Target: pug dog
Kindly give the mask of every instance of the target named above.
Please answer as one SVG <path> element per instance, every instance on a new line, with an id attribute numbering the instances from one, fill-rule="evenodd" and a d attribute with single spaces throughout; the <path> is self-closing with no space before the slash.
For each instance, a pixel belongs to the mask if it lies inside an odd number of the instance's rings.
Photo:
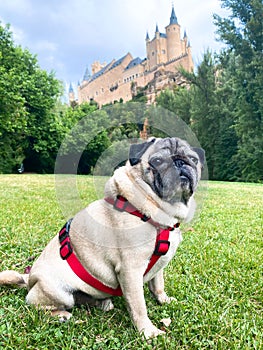
<path id="1" fill-rule="evenodd" d="M 27 303 L 50 309 L 53 314 L 68 319 L 71 314 L 67 311 L 77 304 L 93 304 L 106 311 L 113 308 L 112 295 L 123 295 L 126 300 L 128 310 L 134 326 L 147 338 L 154 337 L 164 333 L 155 326 L 148 317 L 144 294 L 143 285 L 147 282 L 151 293 L 160 304 L 169 303 L 174 299 L 165 294 L 163 270 L 173 257 L 182 238 L 178 223 L 191 219 L 195 209 L 194 194 L 201 176 L 201 170 L 205 160 L 204 150 L 197 148 L 193 148 L 187 142 L 175 137 L 170 138 L 150 138 L 146 142 L 131 145 L 126 165 L 117 169 L 105 185 L 105 198 L 96 201 L 75 215 L 73 219 L 53 238 L 33 265 L 29 274 L 20 274 L 14 271 L 4 271 L 0 273 L 0 284 L 5 285 L 15 284 L 27 287 L 28 293 L 26 299 Z M 165 239 L 156 239 L 159 234 L 165 234 Z M 84 279 L 89 275 L 89 280 Z"/>

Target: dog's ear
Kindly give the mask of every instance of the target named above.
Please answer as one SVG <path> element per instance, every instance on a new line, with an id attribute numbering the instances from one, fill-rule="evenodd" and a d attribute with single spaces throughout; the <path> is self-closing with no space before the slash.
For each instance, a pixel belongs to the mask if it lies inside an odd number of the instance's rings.
<path id="1" fill-rule="evenodd" d="M 192 147 L 192 150 L 197 153 L 198 156 L 202 166 L 203 167 L 205 163 L 205 151 L 201 148 Z"/>
<path id="2" fill-rule="evenodd" d="M 131 165 L 133 166 L 137 164 L 141 161 L 141 158 L 142 156 L 145 152 L 155 141 L 154 137 L 153 139 L 152 139 L 148 142 L 146 142 L 138 144 L 133 144 L 130 146 L 129 155 L 129 160 Z"/>

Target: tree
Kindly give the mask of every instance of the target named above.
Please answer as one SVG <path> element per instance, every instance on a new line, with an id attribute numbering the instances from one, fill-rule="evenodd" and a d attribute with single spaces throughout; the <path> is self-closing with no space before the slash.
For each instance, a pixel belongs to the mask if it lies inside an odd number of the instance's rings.
<path id="1" fill-rule="evenodd" d="M 20 62 L 16 58 L 16 51 L 13 45 L 11 34 L 7 25 L 4 29 L 0 24 L 0 172 L 11 172 L 14 166 L 20 163 L 24 157 L 22 144 L 25 139 L 25 133 L 24 131 L 27 125 L 28 113 L 25 107 L 25 99 L 20 93 L 20 89 L 17 83 L 17 79 L 20 79 L 15 64 L 19 66 Z"/>
<path id="2" fill-rule="evenodd" d="M 190 85 L 190 88 L 175 88 L 174 91 L 163 91 L 157 99 L 157 103 L 177 114 L 182 119 L 187 122 L 195 133 L 201 145 L 205 149 L 209 172 L 210 179 L 225 180 L 232 180 L 236 177 L 234 166 L 234 156 L 237 150 L 237 138 L 235 130 L 233 127 L 234 123 L 233 102 L 235 98 L 232 90 L 233 84 L 230 71 L 226 71 L 222 69 L 216 56 L 208 50 L 204 55 L 202 61 L 198 67 L 196 73 L 183 70 L 180 71 Z"/>
<path id="3" fill-rule="evenodd" d="M 52 163 L 51 159 L 55 160 L 54 152 L 58 149 L 58 141 L 59 125 L 57 122 L 57 116 L 53 110 L 62 91 L 60 82 L 55 78 L 53 73 L 48 73 L 39 67 L 35 56 L 31 55 L 28 50 L 23 50 L 20 46 L 16 46 L 13 41 L 9 26 L 3 27 L 0 24 L 0 172 L 10 172 L 16 170 L 20 163 L 25 160 L 29 170 L 38 170 L 43 164 L 43 171 L 47 171 L 45 163 L 49 163 L 48 168 L 50 170 Z M 32 167 L 37 169 L 30 169 L 35 161 L 36 165 Z"/>
<path id="4" fill-rule="evenodd" d="M 156 101 L 157 105 L 162 106 L 162 107 L 167 109 L 174 113 L 182 119 L 189 125 L 190 123 L 190 117 L 191 99 L 191 95 L 187 87 L 181 87 L 175 86 L 173 90 L 171 90 L 167 89 L 161 92 L 159 96 L 157 96 Z"/>
<path id="5" fill-rule="evenodd" d="M 218 28 L 217 33 L 220 39 L 226 43 L 228 47 L 222 55 L 221 61 L 223 69 L 229 69 L 229 61 L 225 58 L 232 52 L 236 58 L 232 62 L 235 66 L 233 78 L 233 87 L 237 96 L 235 109 L 236 113 L 235 129 L 238 136 L 238 149 L 236 157 L 236 165 L 238 168 L 238 179 L 248 181 L 263 181 L 263 127 L 262 123 L 263 111 L 263 96 L 262 92 L 263 70 L 263 5 L 262 0 L 221 0 L 223 6 L 232 12 L 229 18 L 221 18 L 215 14 L 215 22 Z"/>
<path id="6" fill-rule="evenodd" d="M 218 179 L 220 175 L 216 171 L 216 167 L 218 154 L 218 150 L 217 148 L 222 132 L 220 132 L 220 120 L 221 114 L 217 107 L 218 102 L 216 93 L 217 89 L 217 70 L 214 58 L 211 52 L 207 51 L 203 56 L 203 60 L 197 69 L 197 73 L 184 73 L 185 77 L 192 83 L 191 92 L 192 96 L 191 113 L 191 125 L 200 143 L 205 150 L 208 165 L 209 175 L 210 179 Z"/>

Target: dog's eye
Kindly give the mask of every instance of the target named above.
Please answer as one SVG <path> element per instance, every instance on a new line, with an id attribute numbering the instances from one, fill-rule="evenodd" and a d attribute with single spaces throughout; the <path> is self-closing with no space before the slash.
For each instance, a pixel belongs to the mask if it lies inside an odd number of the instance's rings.
<path id="1" fill-rule="evenodd" d="M 154 158 L 150 160 L 150 165 L 154 167 L 160 166 L 163 162 L 163 159 L 158 157 Z"/>
<path id="2" fill-rule="evenodd" d="M 192 162 L 197 165 L 198 163 L 198 159 L 196 157 L 192 156 L 189 157 Z"/>

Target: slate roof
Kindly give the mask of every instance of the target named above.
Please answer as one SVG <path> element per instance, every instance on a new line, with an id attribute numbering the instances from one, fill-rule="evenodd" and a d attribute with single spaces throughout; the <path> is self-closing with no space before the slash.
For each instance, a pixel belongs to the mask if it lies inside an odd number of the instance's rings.
<path id="1" fill-rule="evenodd" d="M 124 59 L 127 55 L 125 55 L 113 63 L 109 70 L 111 70 L 115 68 L 120 65 L 123 61 Z"/>
<path id="2" fill-rule="evenodd" d="M 135 66 L 139 65 L 142 61 L 142 59 L 138 57 L 134 59 L 128 64 L 128 66 L 124 69 L 127 70 Z"/>

